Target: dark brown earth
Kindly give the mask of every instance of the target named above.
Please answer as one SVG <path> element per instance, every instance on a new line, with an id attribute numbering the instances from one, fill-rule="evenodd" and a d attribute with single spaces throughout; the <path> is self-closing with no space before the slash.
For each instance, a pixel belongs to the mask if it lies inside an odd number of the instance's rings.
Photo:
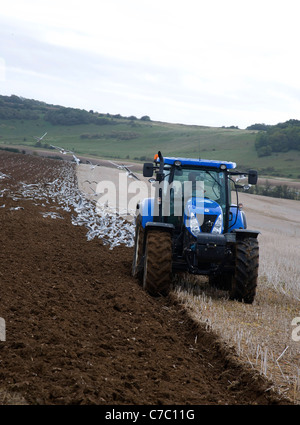
<path id="1" fill-rule="evenodd" d="M 143 291 L 131 274 L 132 248 L 120 247 L 111 250 L 98 239 L 86 240 L 86 229 L 71 224 L 71 212 L 60 211 L 64 219 L 44 218 L 40 212 L 49 211 L 49 206 L 27 199 L 12 200 L 11 194 L 15 193 L 21 181 L 29 183 L 56 178 L 60 169 L 65 166 L 65 162 L 28 155 L 0 152 L 0 172 L 8 174 L 12 177 L 0 180 L 0 190 L 9 189 L 0 195 L 0 220 L 1 228 L 0 273 L 0 316 L 6 320 L 6 341 L 0 342 L 0 404 L 85 405 L 89 404 L 120 405 L 151 405 L 282 404 L 290 404 L 269 389 L 272 385 L 255 372 L 238 363 L 233 352 L 226 348 L 213 333 L 207 333 L 204 326 L 195 324 L 173 294 L 166 298 L 153 298 Z M 9 210 L 18 206 L 25 209 Z"/>

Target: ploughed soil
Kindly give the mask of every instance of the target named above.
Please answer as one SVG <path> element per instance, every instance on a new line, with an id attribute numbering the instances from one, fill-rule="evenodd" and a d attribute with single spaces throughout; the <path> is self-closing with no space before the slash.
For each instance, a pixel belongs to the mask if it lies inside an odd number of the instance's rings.
<path id="1" fill-rule="evenodd" d="M 173 294 L 166 298 L 154 298 L 148 295 L 131 275 L 132 248 L 120 246 L 111 250 L 98 239 L 87 240 L 85 227 L 72 225 L 71 212 L 59 209 L 60 218 L 45 217 L 41 214 L 58 205 L 50 199 L 48 203 L 13 195 L 20 189 L 20 182 L 33 183 L 55 179 L 67 162 L 29 155 L 15 154 L 2 151 L 0 155 L 0 171 L 11 176 L 0 179 L 0 317 L 6 321 L 6 340 L 0 342 L 0 404 L 42 404 L 46 405 L 95 404 L 133 404 L 137 405 L 164 404 L 168 405 L 183 404 L 203 405 L 228 404 L 290 404 L 271 389 L 272 385 L 257 373 L 238 362 L 233 351 L 223 345 L 213 333 L 206 332 L 204 325 L 194 323 Z M 76 181 L 75 167 L 73 169 L 75 185 Z"/>

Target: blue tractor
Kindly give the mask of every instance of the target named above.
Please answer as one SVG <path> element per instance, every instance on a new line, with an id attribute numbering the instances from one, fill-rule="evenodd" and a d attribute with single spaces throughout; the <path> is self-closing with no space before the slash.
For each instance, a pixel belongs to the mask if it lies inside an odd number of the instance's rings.
<path id="1" fill-rule="evenodd" d="M 235 169 L 237 165 L 233 162 L 211 160 L 163 157 L 159 151 L 152 163 L 144 163 L 143 176 L 148 177 L 154 189 L 154 195 L 145 199 L 137 205 L 135 239 L 132 273 L 140 282 L 145 290 L 154 296 L 167 295 L 171 289 L 173 275 L 180 272 L 185 272 L 197 275 L 205 275 L 209 277 L 209 283 L 215 287 L 229 291 L 229 297 L 249 304 L 253 302 L 256 292 L 259 260 L 258 231 L 247 229 L 246 217 L 238 202 L 238 188 L 243 186 L 237 184 L 240 178 L 248 178 L 248 185 L 254 185 L 257 181 L 257 171 L 251 170 L 243 175 Z M 232 205 L 231 194 L 233 187 L 236 191 L 237 203 Z M 239 176 L 234 181 L 233 176 Z M 152 178 L 155 172 L 156 178 Z"/>

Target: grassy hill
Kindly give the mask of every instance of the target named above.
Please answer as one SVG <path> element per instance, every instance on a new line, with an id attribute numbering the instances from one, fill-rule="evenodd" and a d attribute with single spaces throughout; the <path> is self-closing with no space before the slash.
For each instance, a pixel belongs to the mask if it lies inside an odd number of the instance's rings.
<path id="1" fill-rule="evenodd" d="M 152 160 L 154 154 L 160 149 L 165 156 L 201 157 L 208 159 L 219 159 L 237 162 L 239 170 L 255 168 L 263 175 L 300 179 L 300 151 L 291 151 L 284 153 L 273 154 L 268 157 L 258 157 L 254 145 L 257 132 L 252 130 L 242 130 L 235 128 L 219 128 L 203 126 L 195 126 L 151 121 L 148 117 L 137 118 L 83 111 L 26 99 L 15 97 L 0 96 L 0 148 L 9 147 L 17 147 L 43 148 L 50 149 L 50 144 L 74 151 L 77 155 L 86 155 L 103 158 L 137 161 Z M 37 145 L 34 136 L 41 136 L 47 131 L 46 137 Z"/>

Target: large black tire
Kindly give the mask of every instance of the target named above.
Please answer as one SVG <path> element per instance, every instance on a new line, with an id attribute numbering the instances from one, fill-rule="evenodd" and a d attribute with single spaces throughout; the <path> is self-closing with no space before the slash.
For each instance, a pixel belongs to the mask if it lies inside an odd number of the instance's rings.
<path id="1" fill-rule="evenodd" d="M 135 237 L 134 252 L 132 266 L 132 275 L 137 278 L 142 285 L 143 275 L 143 248 L 144 234 L 144 230 L 143 228 L 140 220 L 137 220 L 136 224 L 135 233 Z"/>
<path id="2" fill-rule="evenodd" d="M 259 248 L 257 238 L 247 238 L 244 240 L 238 241 L 236 245 L 236 255 L 235 274 L 232 280 L 232 287 L 230 293 L 230 299 L 242 301 L 248 304 L 253 303 L 255 297 L 258 277 L 259 255 Z"/>
<path id="3" fill-rule="evenodd" d="M 172 279 L 172 243 L 171 236 L 167 231 L 151 230 L 147 233 L 144 261 L 143 288 L 153 296 L 167 296 L 170 290 Z"/>

